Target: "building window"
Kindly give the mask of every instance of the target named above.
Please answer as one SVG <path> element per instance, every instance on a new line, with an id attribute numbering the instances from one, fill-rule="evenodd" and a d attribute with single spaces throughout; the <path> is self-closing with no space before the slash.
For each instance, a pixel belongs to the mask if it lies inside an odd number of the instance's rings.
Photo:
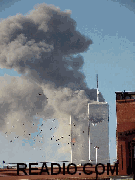
<path id="1" fill-rule="evenodd" d="M 134 159 L 135 157 L 135 145 L 134 147 Z"/>
<path id="2" fill-rule="evenodd" d="M 130 99 L 130 96 L 126 96 L 125 99 Z"/>
<path id="3" fill-rule="evenodd" d="M 121 144 L 121 154 L 122 166 L 122 171 L 123 169 L 123 148 Z"/>
<path id="4" fill-rule="evenodd" d="M 131 99 L 135 99 L 135 95 L 131 95 Z"/>

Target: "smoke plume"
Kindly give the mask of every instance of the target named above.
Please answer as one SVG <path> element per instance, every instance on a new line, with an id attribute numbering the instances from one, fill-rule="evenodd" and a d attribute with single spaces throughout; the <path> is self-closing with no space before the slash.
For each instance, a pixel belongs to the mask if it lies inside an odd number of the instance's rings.
<path id="1" fill-rule="evenodd" d="M 62 11 L 57 7 L 43 3 L 36 6 L 34 8 L 30 13 L 25 15 L 19 14 L 15 16 L 9 17 L 7 19 L 1 20 L 0 25 L 0 68 L 14 69 L 23 76 L 12 78 L 8 76 L 1 77 L 0 102 L 0 130 L 9 136 L 11 132 L 15 132 L 19 136 L 24 136 L 28 138 L 30 133 L 37 131 L 37 126 L 40 118 L 46 119 L 57 118 L 61 124 L 57 130 L 57 134 L 61 135 L 67 127 L 62 125 L 67 122 L 68 125 L 70 115 L 79 117 L 83 117 L 81 111 L 88 101 L 96 100 L 96 91 L 87 87 L 84 74 L 80 71 L 84 62 L 83 57 L 79 54 L 87 51 L 91 43 L 93 41 L 76 30 L 76 22 L 71 17 L 71 11 Z M 104 101 L 104 100 L 100 92 L 99 97 L 100 101 Z"/>

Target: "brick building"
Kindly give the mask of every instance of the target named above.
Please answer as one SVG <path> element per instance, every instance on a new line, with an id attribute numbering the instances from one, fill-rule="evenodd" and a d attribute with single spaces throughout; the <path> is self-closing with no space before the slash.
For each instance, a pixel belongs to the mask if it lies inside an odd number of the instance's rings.
<path id="1" fill-rule="evenodd" d="M 125 92 L 115 92 L 116 94 L 116 105 L 117 123 L 116 137 L 117 143 L 117 157 L 119 164 L 119 175 L 128 175 L 133 174 L 133 172 L 135 168 L 135 92 L 127 92 L 123 91 Z"/>

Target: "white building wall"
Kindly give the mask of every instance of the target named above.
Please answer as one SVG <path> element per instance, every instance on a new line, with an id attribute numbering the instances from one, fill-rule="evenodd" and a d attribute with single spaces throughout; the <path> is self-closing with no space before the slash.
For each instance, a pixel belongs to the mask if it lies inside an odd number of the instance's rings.
<path id="1" fill-rule="evenodd" d="M 89 106 L 84 107 L 84 111 L 83 111 L 87 116 L 84 118 L 79 118 L 71 117 L 71 140 L 72 156 L 71 158 L 73 163 L 77 165 L 83 163 L 81 164 L 89 163 L 96 164 L 96 151 L 94 147 L 97 146 L 100 148 L 97 151 L 97 163 L 99 163 L 106 164 L 110 162 L 109 157 L 109 107 L 107 103 L 103 102 L 101 102 L 93 101 L 93 103 L 89 103 Z M 89 145 L 89 137 L 88 133 L 89 127 L 89 118 L 90 120 L 90 148 Z M 89 160 L 89 154 L 90 152 L 90 157 L 91 163 Z M 89 115 L 88 117 L 88 113 L 89 111 Z"/>
<path id="2" fill-rule="evenodd" d="M 79 118 L 71 117 L 71 140 L 72 156 L 72 162 L 76 164 L 77 165 L 83 163 L 88 163 L 89 161 L 89 147 L 88 130 L 88 118 L 81 118 L 81 117 Z M 87 108 L 86 106 L 84 110 L 84 111 L 86 115 Z"/>
<path id="3" fill-rule="evenodd" d="M 109 153 L 109 107 L 107 103 L 103 102 L 95 102 L 89 104 L 89 110 L 90 128 L 90 156 L 91 162 L 92 164 L 96 164 L 96 149 L 93 147 L 99 147 L 99 149 L 97 149 L 97 163 L 99 163 L 106 164 L 110 162 Z"/>

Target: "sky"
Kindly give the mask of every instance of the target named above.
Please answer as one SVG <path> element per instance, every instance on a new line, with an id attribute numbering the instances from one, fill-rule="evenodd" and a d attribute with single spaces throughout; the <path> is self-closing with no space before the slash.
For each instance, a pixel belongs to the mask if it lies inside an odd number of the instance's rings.
<path id="1" fill-rule="evenodd" d="M 118 1 L 114 0 L 88 0 L 82 1 L 78 0 L 74 1 L 50 0 L 18 0 L 20 1 L 12 0 L 6 0 L 2 1 L 0 0 L 0 14 L 1 20 L 20 13 L 24 16 L 30 14 L 36 4 L 46 3 L 47 4 L 53 4 L 54 6 L 59 7 L 61 11 L 67 10 L 67 16 L 69 16 L 76 21 L 76 30 L 90 39 L 84 43 L 85 46 L 74 52 L 78 53 L 82 56 L 77 59 L 80 64 L 81 70 L 85 77 L 85 80 L 82 74 L 78 74 L 78 69 L 74 68 L 74 72 L 77 73 L 77 77 L 81 78 L 83 82 L 87 84 L 89 89 L 96 88 L 96 74 L 98 74 L 99 84 L 99 90 L 102 94 L 104 99 L 109 105 L 109 135 L 110 157 L 111 164 L 117 157 L 116 150 L 116 98 L 115 91 L 134 91 L 135 87 L 134 83 L 135 79 L 134 77 L 135 71 L 134 72 L 135 48 L 135 35 L 134 37 L 135 27 L 133 21 L 135 17 L 135 0 L 129 0 Z M 8 116 L 5 118 L 4 116 L 7 112 L 0 117 L 4 122 L 8 124 L 8 119 L 12 118 L 11 115 L 19 117 L 24 115 L 24 111 L 20 108 L 17 114 L 13 111 L 14 105 L 16 109 L 17 103 L 14 104 L 11 98 L 16 98 L 15 93 L 22 92 L 27 89 L 26 93 L 22 98 L 28 97 L 28 100 L 31 100 L 34 105 L 35 102 L 32 96 L 28 95 L 28 91 L 32 91 L 33 87 L 34 87 L 33 93 L 41 91 L 44 95 L 40 100 L 41 106 L 38 112 L 42 114 L 37 117 L 34 116 L 35 111 L 31 112 L 31 116 L 35 117 L 34 122 L 35 130 L 34 128 L 31 137 L 38 135 L 36 144 L 28 137 L 22 138 L 19 128 L 16 128 L 16 134 L 12 133 L 12 137 L 16 137 L 11 144 L 4 131 L 8 126 L 2 126 L 0 136 L 1 151 L 0 156 L 0 163 L 4 160 L 7 162 L 19 162 L 48 161 L 70 160 L 70 153 L 69 149 L 63 153 L 58 148 L 58 143 L 50 140 L 53 135 L 57 136 L 55 132 L 58 126 L 57 120 L 43 120 L 43 115 L 41 111 L 45 107 L 43 100 L 46 100 L 46 96 L 51 98 L 49 92 L 53 91 L 56 87 L 49 85 L 47 87 L 41 84 L 41 78 L 33 71 L 29 70 L 29 66 L 33 67 L 28 61 L 26 70 L 21 64 L 22 60 L 18 63 L 15 56 L 12 55 L 11 49 L 8 58 L 12 57 L 15 59 L 10 63 L 2 58 L 8 54 L 10 46 L 5 39 L 4 41 L 7 46 L 0 45 L 5 49 L 0 53 L 4 53 L 0 57 L 0 80 L 2 87 L 0 98 L 2 99 L 6 97 L 6 101 L 4 105 L 1 104 L 2 112 L 8 106 Z M 38 14 L 30 17 L 34 22 L 38 23 Z M 50 52 L 53 47 L 50 44 L 47 46 L 43 45 Z M 35 58 L 38 58 L 37 48 L 30 51 L 35 53 Z M 42 137 L 39 133 L 42 127 L 44 123 L 44 128 Z M 19 53 L 17 50 L 18 45 L 15 43 L 13 50 Z M 47 109 L 48 117 L 54 111 Z M 67 134 L 65 127 L 60 135 Z M 9 89 L 15 89 L 14 94 L 13 92 L 8 94 Z M 58 87 L 63 83 L 59 82 L 55 81 Z M 25 42 L 25 36 L 20 37 L 20 39 Z M 57 94 L 61 95 L 61 91 L 58 89 Z M 45 25 L 41 24 L 40 28 L 42 29 Z M 12 115 L 9 108 L 13 108 Z M 65 54 L 68 52 L 64 52 L 61 49 L 61 53 Z M 41 77 L 45 75 L 44 73 L 40 73 Z M 34 68 L 38 71 L 38 65 Z M 70 50 L 69 48 L 69 53 L 75 53 Z M 28 118 L 27 112 L 24 117 Z M 31 82 L 29 86 L 27 79 Z M 72 93 L 68 91 L 65 95 Z M 57 117 L 59 111 L 54 115 Z M 38 125 L 36 118 L 40 121 Z M 35 81 L 40 83 L 37 85 L 35 83 Z M 26 108 L 31 108 L 31 104 Z M 31 118 L 28 123 L 32 123 Z M 8 34 L 6 29 L 4 32 Z M 27 52 L 24 48 L 23 52 Z M 24 77 L 21 79 L 22 73 Z M 50 105 L 54 104 L 50 101 Z M 55 105 L 59 107 L 59 103 Z M 33 29 L 36 28 L 33 24 Z M 30 58 L 33 56 L 30 53 Z M 11 78 L 16 77 L 16 80 Z M 74 34 L 76 38 L 78 35 Z M 52 131 L 49 129 L 53 127 Z M 18 16 L 19 19 L 23 18 Z M 81 95 L 82 98 L 85 95 Z M 3 33 L 0 38 L 2 38 Z M 62 125 L 64 126 L 64 121 Z"/>

